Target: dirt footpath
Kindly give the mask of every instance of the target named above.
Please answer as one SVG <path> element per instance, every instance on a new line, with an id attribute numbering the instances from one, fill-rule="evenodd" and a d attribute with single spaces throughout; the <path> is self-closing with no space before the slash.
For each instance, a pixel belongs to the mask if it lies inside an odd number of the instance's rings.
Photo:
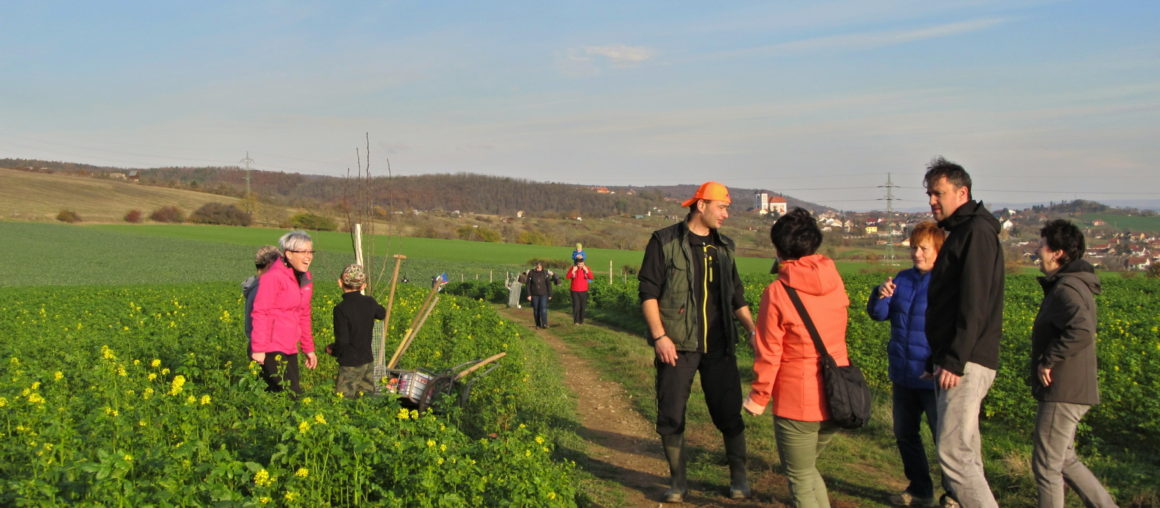
<path id="1" fill-rule="evenodd" d="M 653 423 L 646 420 L 631 406 L 628 395 L 619 383 L 601 379 L 597 371 L 583 359 L 572 352 L 569 346 L 552 331 L 558 327 L 571 325 L 560 324 L 562 316 L 553 315 L 556 324 L 547 329 L 534 329 L 528 309 L 520 310 L 503 308 L 499 311 L 507 318 L 526 326 L 555 350 L 560 362 L 565 385 L 577 395 L 581 428 L 577 433 L 586 441 L 589 463 L 586 469 L 595 476 L 621 486 L 625 507 L 664 506 L 660 501 L 667 486 L 669 472 Z M 700 492 L 694 482 L 684 506 L 783 506 L 779 503 L 759 502 L 754 500 L 734 501 L 726 499 L 719 493 Z M 691 446 L 720 449 L 722 444 L 707 438 L 720 436 L 711 429 L 698 429 L 689 436 Z M 751 470 L 750 483 L 757 479 Z"/>

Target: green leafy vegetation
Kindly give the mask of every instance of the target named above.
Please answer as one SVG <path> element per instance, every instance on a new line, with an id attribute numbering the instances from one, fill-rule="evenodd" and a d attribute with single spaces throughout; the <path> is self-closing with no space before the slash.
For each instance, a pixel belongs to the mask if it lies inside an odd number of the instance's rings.
<path id="1" fill-rule="evenodd" d="M 400 365 L 442 370 L 501 351 L 509 353 L 501 367 L 477 380 L 464 407 L 452 406 L 446 414 L 421 413 L 401 407 L 392 396 L 345 400 L 333 394 L 335 361 L 323 356 L 319 370 L 303 372 L 304 395 L 297 400 L 266 392 L 255 365 L 246 361 L 241 325 L 242 297 L 233 283 L 149 286 L 0 289 L 0 356 L 5 373 L 0 379 L 0 478 L 0 503 L 45 505 L 82 503 L 204 505 L 217 503 L 292 506 L 356 505 L 427 506 L 491 506 L 510 503 L 532 506 L 569 506 L 577 502 L 571 462 L 556 457 L 554 423 L 568 404 L 545 392 L 552 382 L 526 367 L 538 353 L 521 337 L 521 329 L 502 320 L 484 303 L 448 296 L 438 306 Z M 424 290 L 402 286 L 395 302 L 392 337 L 400 337 L 407 321 L 420 306 Z M 324 316 L 339 297 L 336 289 L 315 296 L 315 316 Z M 332 341 L 327 319 L 315 319 L 315 338 L 320 345 Z M 523 403 L 533 397 L 545 403 L 528 407 Z"/>

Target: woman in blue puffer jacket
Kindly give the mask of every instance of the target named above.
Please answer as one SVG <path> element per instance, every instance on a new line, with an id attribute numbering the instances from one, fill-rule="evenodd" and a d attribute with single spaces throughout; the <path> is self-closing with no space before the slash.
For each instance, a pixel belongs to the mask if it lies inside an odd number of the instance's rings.
<path id="1" fill-rule="evenodd" d="M 891 336 L 887 349 L 889 357 L 889 376 L 893 385 L 893 429 L 909 485 L 906 490 L 892 496 L 891 501 L 898 506 L 934 506 L 934 490 L 926 453 L 920 434 L 921 419 L 925 413 L 932 436 L 937 436 L 937 413 L 934 381 L 925 374 L 925 367 L 931 351 L 924 331 L 930 273 L 946 235 L 932 220 L 916 225 L 910 236 L 911 255 L 914 266 L 897 274 L 872 291 L 867 304 L 867 312 L 872 319 L 882 321 L 889 319 L 891 323 Z"/>

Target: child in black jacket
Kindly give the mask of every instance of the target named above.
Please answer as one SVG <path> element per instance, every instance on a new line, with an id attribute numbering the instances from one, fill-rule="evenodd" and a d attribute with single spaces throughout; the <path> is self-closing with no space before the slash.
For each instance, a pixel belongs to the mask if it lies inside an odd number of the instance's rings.
<path id="1" fill-rule="evenodd" d="M 374 391 L 372 341 L 373 321 L 385 319 L 386 310 L 372 297 L 360 293 L 366 286 L 366 275 L 361 265 L 351 264 L 344 269 L 338 281 L 344 292 L 341 302 L 333 308 L 333 321 L 335 342 L 326 349 L 339 360 L 339 370 L 336 382 L 336 391 L 348 398 L 354 398 Z"/>

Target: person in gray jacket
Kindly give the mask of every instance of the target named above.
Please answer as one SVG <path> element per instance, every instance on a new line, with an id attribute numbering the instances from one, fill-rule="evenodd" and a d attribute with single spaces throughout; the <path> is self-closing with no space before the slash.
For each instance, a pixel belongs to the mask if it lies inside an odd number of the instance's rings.
<path id="1" fill-rule="evenodd" d="M 1075 455 L 1074 440 L 1078 423 L 1091 406 L 1099 402 L 1097 382 L 1096 320 L 1097 312 L 1094 296 L 1100 293 L 1100 283 L 1091 264 L 1082 259 L 1085 248 L 1083 235 L 1075 225 L 1063 220 L 1053 220 L 1040 229 L 1041 239 L 1037 252 L 1040 270 L 1045 274 L 1039 280 L 1045 295 L 1032 327 L 1029 383 L 1038 406 L 1033 442 L 1032 469 L 1038 490 L 1038 507 L 1063 507 L 1065 503 L 1064 480 L 1078 494 L 1087 507 L 1116 507 L 1114 500 L 1096 477 Z"/>

